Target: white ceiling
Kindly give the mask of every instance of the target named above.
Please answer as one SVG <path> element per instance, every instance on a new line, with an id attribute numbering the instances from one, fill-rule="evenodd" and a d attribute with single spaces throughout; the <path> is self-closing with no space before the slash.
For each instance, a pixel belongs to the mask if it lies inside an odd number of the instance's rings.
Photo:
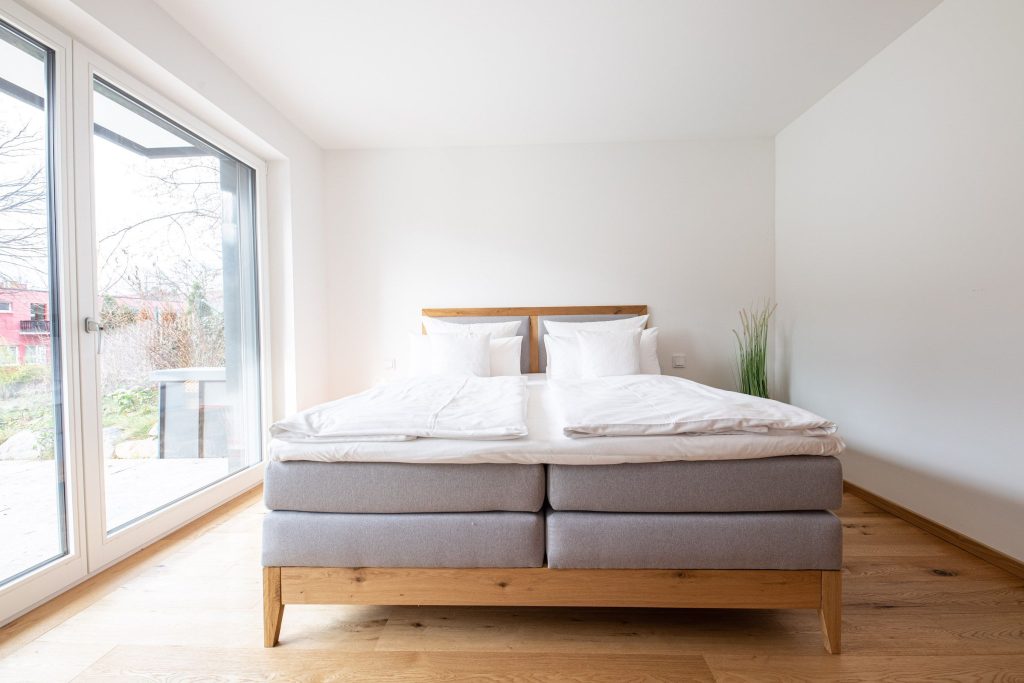
<path id="1" fill-rule="evenodd" d="M 773 135 L 937 5 L 939 0 L 336 0 L 156 0 L 169 13 L 324 148 L 351 148 L 627 141 Z"/>

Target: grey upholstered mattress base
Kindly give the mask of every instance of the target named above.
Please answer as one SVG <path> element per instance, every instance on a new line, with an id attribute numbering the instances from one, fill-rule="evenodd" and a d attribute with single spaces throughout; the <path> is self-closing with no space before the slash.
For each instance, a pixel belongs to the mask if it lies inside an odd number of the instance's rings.
<path id="1" fill-rule="evenodd" d="M 544 465 L 482 464 L 330 463 L 306 461 L 269 462 L 265 478 L 265 504 L 272 510 L 349 513 L 402 513 L 503 511 L 536 512 L 543 506 L 546 491 L 550 506 L 557 510 L 613 512 L 752 512 L 838 509 L 842 499 L 842 471 L 838 458 L 817 456 L 788 456 L 747 460 L 676 462 L 583 466 L 548 466 L 546 477 Z"/>
<path id="2" fill-rule="evenodd" d="M 839 509 L 842 502 L 842 468 L 838 458 L 817 456 L 785 456 L 747 460 L 698 461 L 582 466 L 549 465 L 547 483 L 549 504 L 557 510 L 612 512 L 753 512 Z"/>
<path id="3" fill-rule="evenodd" d="M 379 567 L 543 567 L 546 550 L 549 568 L 799 569 L 831 570 L 841 567 L 841 526 L 837 518 L 825 511 L 742 513 L 605 513 L 550 511 L 545 514 L 505 512 L 405 514 L 352 514 L 273 511 L 265 515 L 262 562 L 266 566 Z"/>
<path id="4" fill-rule="evenodd" d="M 501 512 L 402 514 L 351 514 L 271 511 L 264 518 L 262 560 L 264 566 L 358 567 L 539 567 L 543 565 L 545 548 L 543 513 Z"/>
<path id="5" fill-rule="evenodd" d="M 545 471 L 543 465 L 497 464 L 431 464 L 288 461 L 270 461 L 265 474 L 264 502 L 269 509 L 337 513 L 406 513 L 503 511 L 535 512 L 541 509 L 545 495 Z"/>
<path id="6" fill-rule="evenodd" d="M 552 511 L 547 514 L 547 561 L 550 568 L 767 569 L 778 570 L 836 570 L 842 563 L 841 524 L 833 514 L 823 511 L 743 513 L 684 513 L 678 514 L 574 512 Z"/>

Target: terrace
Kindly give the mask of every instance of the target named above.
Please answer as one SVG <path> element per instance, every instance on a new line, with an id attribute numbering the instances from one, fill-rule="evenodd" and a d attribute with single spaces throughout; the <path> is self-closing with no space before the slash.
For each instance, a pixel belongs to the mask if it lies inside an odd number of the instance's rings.
<path id="1" fill-rule="evenodd" d="M 0 556 L 0 577 L 12 576 L 62 553 L 59 529 L 58 491 L 55 486 L 55 460 L 10 460 L 0 462 L 0 546 L 5 550 Z M 130 522 L 151 510 L 155 500 L 171 501 L 176 500 L 228 474 L 228 458 L 199 458 L 123 460 L 111 458 L 104 459 L 108 527 L 115 528 Z"/>

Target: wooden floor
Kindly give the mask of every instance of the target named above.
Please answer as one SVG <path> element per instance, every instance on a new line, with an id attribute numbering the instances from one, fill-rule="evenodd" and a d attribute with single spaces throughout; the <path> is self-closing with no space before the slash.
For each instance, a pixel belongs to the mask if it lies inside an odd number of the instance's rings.
<path id="1" fill-rule="evenodd" d="M 822 650 L 815 611 L 729 611 L 288 606 L 278 649 L 262 648 L 259 529 L 263 508 L 255 491 L 0 630 L 0 681 L 126 680 L 165 681 L 375 681 L 481 680 L 574 681 L 820 681 L 1024 681 L 1024 582 L 849 495 L 842 511 L 846 540 L 844 632 L 844 654 L 830 657 Z"/>

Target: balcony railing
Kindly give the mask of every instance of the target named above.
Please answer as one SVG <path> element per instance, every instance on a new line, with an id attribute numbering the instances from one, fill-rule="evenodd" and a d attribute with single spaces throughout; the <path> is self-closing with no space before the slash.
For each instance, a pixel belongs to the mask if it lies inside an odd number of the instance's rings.
<path id="1" fill-rule="evenodd" d="M 28 335 L 49 335 L 51 329 L 49 320 L 22 320 L 20 323 L 20 333 Z"/>

